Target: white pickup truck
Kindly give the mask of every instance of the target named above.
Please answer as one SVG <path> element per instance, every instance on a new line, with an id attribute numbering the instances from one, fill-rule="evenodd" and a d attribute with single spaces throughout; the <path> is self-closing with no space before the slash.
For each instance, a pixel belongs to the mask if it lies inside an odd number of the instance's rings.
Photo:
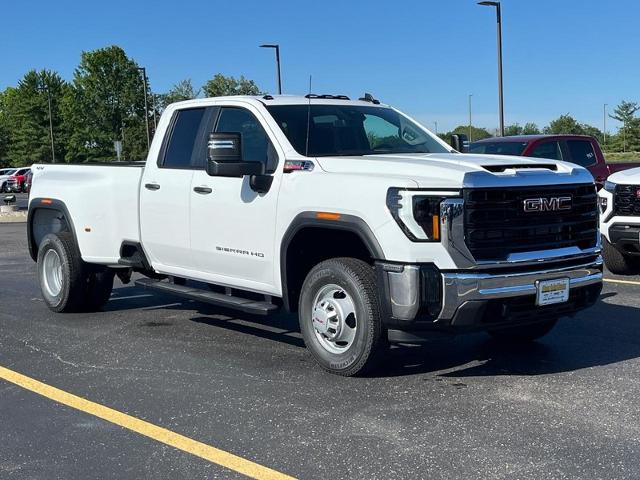
<path id="1" fill-rule="evenodd" d="M 351 376 L 372 367 L 390 342 L 413 342 L 427 338 L 436 330 L 452 332 L 483 330 L 502 340 L 525 341 L 545 335 L 560 317 L 571 316 L 596 302 L 603 284 L 596 191 L 590 173 L 577 165 L 556 161 L 503 156 L 461 155 L 412 119 L 367 95 L 358 101 L 334 95 L 203 98 L 170 105 L 163 114 L 145 164 L 36 165 L 29 207 L 28 235 L 31 257 L 37 261 L 39 280 L 45 303 L 56 312 L 98 309 L 109 299 L 115 274 L 125 283 L 138 271 L 137 285 L 253 314 L 268 314 L 279 309 L 298 312 L 303 340 L 319 364 L 332 373 Z"/>
<path id="2" fill-rule="evenodd" d="M 606 266 L 613 273 L 624 275 L 640 274 L 640 168 L 635 168 L 618 172 L 610 176 L 599 193 L 601 214 L 600 219 L 600 226 L 603 239 L 603 255 Z"/>

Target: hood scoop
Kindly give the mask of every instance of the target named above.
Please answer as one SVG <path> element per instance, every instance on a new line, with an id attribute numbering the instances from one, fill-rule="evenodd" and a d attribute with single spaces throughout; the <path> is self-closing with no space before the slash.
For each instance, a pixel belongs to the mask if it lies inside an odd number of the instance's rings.
<path id="1" fill-rule="evenodd" d="M 483 165 L 483 168 L 493 173 L 503 173 L 507 170 L 539 169 L 545 169 L 553 171 L 557 171 L 557 165 L 553 164 L 535 163 L 530 164 L 513 164 Z"/>

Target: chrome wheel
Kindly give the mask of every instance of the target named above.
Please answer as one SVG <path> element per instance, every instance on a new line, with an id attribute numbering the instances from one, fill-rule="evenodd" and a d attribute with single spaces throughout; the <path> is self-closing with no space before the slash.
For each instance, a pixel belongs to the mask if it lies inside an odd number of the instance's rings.
<path id="1" fill-rule="evenodd" d="M 51 249 L 46 252 L 46 253 L 43 259 L 42 273 L 44 286 L 50 296 L 57 297 L 62 290 L 63 280 L 62 263 L 59 255 L 55 250 Z"/>
<path id="2" fill-rule="evenodd" d="M 348 293 L 340 286 L 333 284 L 323 286 L 315 297 L 313 304 L 312 320 L 315 336 L 322 347 L 329 352 L 335 354 L 344 353 L 353 343 L 356 335 L 357 327 L 357 317 L 354 302 Z"/>

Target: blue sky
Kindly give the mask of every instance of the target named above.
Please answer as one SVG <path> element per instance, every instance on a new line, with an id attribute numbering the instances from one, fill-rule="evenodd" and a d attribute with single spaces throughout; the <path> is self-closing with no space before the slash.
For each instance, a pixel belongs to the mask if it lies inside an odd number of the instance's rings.
<path id="1" fill-rule="evenodd" d="M 275 89 L 273 52 L 257 48 L 260 43 L 280 43 L 282 51 L 284 93 L 307 93 L 309 75 L 313 76 L 313 91 L 319 93 L 341 93 L 356 97 L 366 91 L 423 121 L 430 129 L 437 120 L 441 131 L 468 122 L 468 94 L 473 93 L 473 123 L 490 129 L 497 126 L 495 11 L 467 0 L 343 1 L 215 1 L 211 0 L 153 1 L 10 1 L 4 4 L 0 36 L 0 88 L 15 84 L 28 69 L 54 68 L 70 80 L 82 51 L 117 44 L 148 71 L 153 91 L 162 92 L 181 79 L 190 78 L 199 86 L 215 73 L 249 76 L 268 92 Z M 640 14 L 640 2 L 629 0 L 610 2 L 590 0 L 503 0 L 505 111 L 506 123 L 534 121 L 542 126 L 565 112 L 602 129 L 603 104 L 608 103 L 610 111 L 621 99 L 640 100 L 640 30 L 636 25 Z M 607 129 L 615 128 L 616 122 L 608 119 Z"/>

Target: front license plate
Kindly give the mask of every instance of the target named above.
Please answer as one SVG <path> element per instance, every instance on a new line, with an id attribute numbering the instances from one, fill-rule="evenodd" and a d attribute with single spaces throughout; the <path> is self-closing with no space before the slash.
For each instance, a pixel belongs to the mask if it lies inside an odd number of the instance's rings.
<path id="1" fill-rule="evenodd" d="M 537 289 L 536 304 L 541 306 L 566 302 L 569 298 L 570 285 L 569 278 L 562 278 L 553 280 L 537 281 Z"/>

